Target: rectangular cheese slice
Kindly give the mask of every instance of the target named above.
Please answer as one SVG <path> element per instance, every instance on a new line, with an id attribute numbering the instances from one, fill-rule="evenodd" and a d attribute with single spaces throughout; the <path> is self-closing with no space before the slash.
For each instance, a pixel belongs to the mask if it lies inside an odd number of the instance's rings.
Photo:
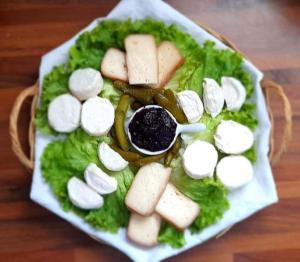
<path id="1" fill-rule="evenodd" d="M 123 81 L 128 82 L 128 77 L 126 64 L 125 53 L 115 48 L 109 48 L 105 54 L 102 61 L 101 66 L 101 71 L 102 75 L 103 75 L 110 79 Z"/>
<path id="2" fill-rule="evenodd" d="M 137 34 L 135 35 L 129 35 L 125 40 L 126 58 L 126 62 L 128 71 L 129 83 L 135 85 L 152 85 L 158 83 L 158 67 L 157 50 L 155 41 L 154 37 L 150 35 Z"/>
<path id="3" fill-rule="evenodd" d="M 159 45 L 158 49 L 158 53 L 159 77 L 159 81 L 158 85 L 154 86 L 156 88 L 163 88 L 165 85 L 171 78 L 177 69 L 184 63 L 184 59 L 179 50 L 172 42 L 164 41 Z"/>
<path id="4" fill-rule="evenodd" d="M 128 192 L 125 199 L 125 203 L 129 209 L 143 216 L 147 216 L 153 213 L 156 205 L 161 196 L 164 191 L 169 179 L 171 173 L 171 169 L 165 167 L 159 163 L 154 162 L 144 166 L 140 168 L 136 175 Z"/>
<path id="5" fill-rule="evenodd" d="M 199 205 L 184 195 L 180 192 L 178 190 L 172 183 L 168 183 L 165 190 L 160 199 L 155 209 L 155 211 L 165 219 L 175 226 L 178 230 L 183 230 L 192 224 L 199 214 L 200 210 Z"/>
<path id="6" fill-rule="evenodd" d="M 132 213 L 130 218 L 128 227 L 127 236 L 130 240 L 140 245 L 147 246 L 153 246 L 157 244 L 157 241 L 161 223 L 161 219 L 159 215 L 155 213 L 149 216 L 142 216 L 138 214 L 134 213 Z"/>

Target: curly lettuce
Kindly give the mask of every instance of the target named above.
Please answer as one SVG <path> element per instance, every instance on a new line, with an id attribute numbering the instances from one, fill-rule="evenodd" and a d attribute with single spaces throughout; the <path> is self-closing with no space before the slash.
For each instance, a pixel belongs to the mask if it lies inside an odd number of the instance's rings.
<path id="1" fill-rule="evenodd" d="M 174 248 L 179 248 L 185 245 L 186 243 L 186 241 L 184 237 L 184 232 L 179 231 L 173 226 L 168 223 L 164 222 L 163 222 L 160 229 L 158 240 L 160 243 L 164 243 L 169 245 Z"/>
<path id="2" fill-rule="evenodd" d="M 113 84 L 111 80 L 105 79 L 104 82 L 103 88 L 100 94 L 100 96 L 109 100 L 114 106 L 116 108 L 121 95 L 121 91 L 118 90 L 113 87 Z"/>
<path id="3" fill-rule="evenodd" d="M 251 79 L 251 75 L 242 68 L 242 57 L 239 53 L 233 52 L 229 49 L 221 50 L 214 48 L 215 44 L 210 41 L 205 42 L 203 47 L 198 46 L 191 50 L 190 50 L 188 55 L 185 59 L 185 63 L 174 75 L 167 85 L 167 88 L 170 88 L 176 91 L 180 91 L 188 89 L 196 92 L 200 95 L 202 95 L 202 85 L 204 78 L 212 78 L 220 83 L 221 77 L 224 76 L 230 76 L 239 79 L 246 88 L 247 98 L 251 97 L 254 90 Z"/>

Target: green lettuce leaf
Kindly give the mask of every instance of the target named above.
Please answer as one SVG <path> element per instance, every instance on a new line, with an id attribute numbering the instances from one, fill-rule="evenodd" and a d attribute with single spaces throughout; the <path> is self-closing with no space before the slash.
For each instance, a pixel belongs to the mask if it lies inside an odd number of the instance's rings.
<path id="1" fill-rule="evenodd" d="M 118 90 L 113 87 L 113 84 L 111 80 L 105 79 L 104 78 L 104 83 L 103 88 L 100 94 L 100 96 L 109 100 L 114 106 L 116 108 L 122 93 Z"/>
<path id="2" fill-rule="evenodd" d="M 165 222 L 163 222 L 160 229 L 158 240 L 161 243 L 169 244 L 171 247 L 175 248 L 179 248 L 185 245 L 186 243 L 184 236 L 184 232 L 181 232 L 171 225 Z"/>
<path id="3" fill-rule="evenodd" d="M 131 184 L 134 175 L 129 167 L 119 172 L 113 172 L 106 170 L 99 160 L 97 153 L 98 144 L 103 141 L 110 143 L 112 139 L 107 136 L 95 137 L 90 137 L 83 130 L 79 129 L 68 136 L 64 141 L 59 140 L 49 144 L 44 151 L 41 160 L 41 167 L 43 175 L 47 182 L 65 210 L 75 212 L 81 216 L 85 220 L 96 228 L 111 232 L 117 232 L 119 228 L 127 226 L 129 218 L 129 212 L 124 202 L 125 196 Z M 104 205 L 99 209 L 87 211 L 77 208 L 69 201 L 67 190 L 67 183 L 70 178 L 76 176 L 82 180 L 84 170 L 89 163 L 94 163 L 101 167 L 107 173 L 117 179 L 118 183 L 118 188 L 114 193 L 104 196 Z"/>
<path id="4" fill-rule="evenodd" d="M 210 41 L 206 41 L 203 47 L 197 45 L 197 44 L 186 50 L 183 46 L 180 51 L 186 54 L 185 63 L 176 72 L 172 79 L 168 82 L 166 87 L 178 91 L 187 90 L 187 89 L 195 91 L 200 95 L 202 95 L 202 86 L 204 78 L 212 78 L 220 83 L 221 77 L 224 76 L 230 76 L 235 77 L 241 81 L 246 89 L 248 99 L 252 96 L 254 89 L 251 78 L 251 75 L 242 68 L 243 59 L 240 54 L 227 49 L 223 50 L 219 50 L 215 48 L 215 44 Z"/>
<path id="5" fill-rule="evenodd" d="M 256 145 L 254 144 L 250 149 L 243 153 L 243 154 L 252 164 L 256 164 L 255 163 L 257 159 L 257 154 Z"/>
<path id="6" fill-rule="evenodd" d="M 247 103 L 243 105 L 243 107 L 237 112 L 232 112 L 225 110 L 221 113 L 221 114 L 225 121 L 226 120 L 232 120 L 242 124 L 248 127 L 252 130 L 254 131 L 257 127 L 258 123 L 256 116 L 256 105 Z"/>

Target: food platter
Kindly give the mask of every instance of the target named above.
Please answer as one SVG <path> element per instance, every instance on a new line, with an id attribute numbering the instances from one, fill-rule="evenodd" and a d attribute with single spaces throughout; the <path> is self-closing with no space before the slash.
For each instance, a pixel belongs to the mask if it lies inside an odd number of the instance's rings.
<path id="1" fill-rule="evenodd" d="M 82 219 L 71 212 L 67 213 L 63 210 L 54 196 L 48 184 L 44 181 L 40 171 L 40 158 L 43 153 L 45 146 L 51 141 L 53 141 L 53 137 L 45 136 L 38 132 L 36 133 L 35 160 L 35 169 L 31 194 L 31 198 L 36 202 L 44 206 L 70 222 L 93 237 L 106 242 L 118 248 L 136 260 L 148 260 L 152 259 L 159 260 L 185 250 L 210 238 L 262 208 L 275 202 L 277 198 L 267 154 L 268 154 L 270 128 L 271 128 L 264 100 L 260 86 L 262 75 L 251 63 L 245 60 L 243 65 L 245 69 L 251 73 L 255 88 L 254 94 L 252 102 L 257 105 L 258 127 L 255 134 L 255 139 L 257 143 L 258 159 L 255 165 L 255 174 L 261 173 L 261 177 L 256 177 L 247 187 L 242 190 L 233 192 L 228 196 L 231 208 L 224 215 L 224 217 L 215 224 L 205 229 L 199 234 L 191 234 L 186 230 L 185 235 L 187 242 L 181 249 L 173 249 L 165 245 L 161 245 L 148 249 L 142 248 L 134 245 L 127 240 L 124 229 L 119 230 L 117 235 L 106 233 L 95 229 L 82 221 Z M 159 1 L 146 6 L 144 2 L 133 1 L 122 1 L 108 17 L 109 18 L 117 17 L 126 19 L 128 17 L 135 19 L 139 19 L 150 16 L 158 20 L 162 20 L 169 24 L 172 22 L 181 27 L 181 29 L 189 33 L 201 44 L 207 39 L 215 41 L 218 48 L 227 48 L 222 43 L 171 8 L 165 4 Z M 64 63 L 70 46 L 74 44 L 75 38 L 43 57 L 40 72 L 40 87 L 42 87 L 42 80 L 47 72 L 48 74 L 53 66 L 59 64 Z M 83 31 L 88 31 L 96 27 L 98 23 L 105 19 L 101 19 L 95 21 Z M 131 8 L 135 7 L 139 5 L 142 12 L 132 12 Z M 156 11 L 161 9 L 163 4 L 166 13 L 160 14 Z M 258 198 L 252 197 L 254 196 L 261 196 Z"/>

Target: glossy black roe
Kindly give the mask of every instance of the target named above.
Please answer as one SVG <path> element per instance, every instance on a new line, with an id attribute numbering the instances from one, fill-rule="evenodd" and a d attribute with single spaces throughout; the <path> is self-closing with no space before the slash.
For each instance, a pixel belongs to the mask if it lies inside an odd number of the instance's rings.
<path id="1" fill-rule="evenodd" d="M 150 151 L 155 152 L 167 149 L 172 142 L 175 136 L 177 124 L 175 122 L 168 113 L 167 111 L 162 108 L 151 107 L 149 108 L 145 108 L 135 114 L 129 125 L 129 131 L 131 136 L 131 140 L 134 144 L 140 148 Z"/>

